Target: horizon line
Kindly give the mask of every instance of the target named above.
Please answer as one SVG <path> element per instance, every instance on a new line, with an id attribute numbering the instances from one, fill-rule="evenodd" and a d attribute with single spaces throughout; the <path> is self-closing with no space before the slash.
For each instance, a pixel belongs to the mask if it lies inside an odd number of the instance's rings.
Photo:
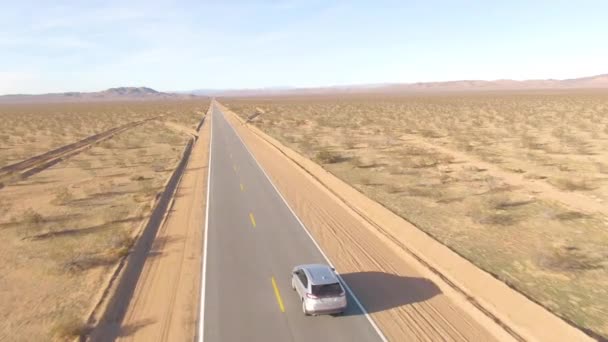
<path id="1" fill-rule="evenodd" d="M 109 87 L 104 89 L 93 91 L 64 91 L 41 93 L 10 93 L 0 94 L 0 96 L 32 96 L 55 95 L 75 93 L 80 94 L 86 94 L 102 92 L 115 89 L 126 88 L 138 89 L 145 88 L 150 89 L 161 93 L 174 94 L 192 94 L 196 92 L 220 92 L 243 91 L 283 90 L 331 89 L 353 87 L 351 88 L 392 86 L 399 85 L 414 85 L 443 83 L 466 82 L 492 82 L 509 81 L 516 82 L 553 81 L 564 81 L 579 80 L 602 77 L 608 77 L 608 72 L 594 75 L 569 78 L 540 78 L 520 79 L 508 78 L 486 79 L 457 79 L 433 81 L 395 82 L 352 83 L 323 85 L 300 86 L 296 85 L 279 85 L 273 86 L 221 88 L 206 88 L 204 87 L 186 90 L 160 90 L 147 85 L 130 86 L 126 85 Z"/>

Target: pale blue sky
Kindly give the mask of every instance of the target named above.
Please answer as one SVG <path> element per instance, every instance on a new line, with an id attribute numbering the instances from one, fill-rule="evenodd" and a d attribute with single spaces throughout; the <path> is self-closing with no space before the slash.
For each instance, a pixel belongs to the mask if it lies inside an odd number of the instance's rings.
<path id="1" fill-rule="evenodd" d="M 94 91 L 116 86 L 148 86 L 161 90 L 187 90 L 201 88 L 240 88 L 286 86 L 317 86 L 345 84 L 483 79 L 571 78 L 608 72 L 608 1 L 327 1 L 305 0 L 259 1 L 19 1 L 0 0 L 0 94 L 69 91 Z"/>

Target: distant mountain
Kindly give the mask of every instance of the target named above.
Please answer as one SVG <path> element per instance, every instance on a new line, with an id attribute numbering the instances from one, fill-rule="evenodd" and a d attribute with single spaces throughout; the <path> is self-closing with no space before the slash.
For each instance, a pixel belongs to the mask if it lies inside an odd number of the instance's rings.
<path id="1" fill-rule="evenodd" d="M 608 73 L 589 77 L 559 80 L 555 79 L 525 80 L 521 81 L 505 79 L 489 81 L 479 80 L 465 80 L 438 82 L 394 83 L 349 85 L 322 87 L 301 88 L 291 87 L 277 87 L 253 89 L 199 89 L 190 91 L 174 92 L 161 92 L 145 87 L 119 87 L 97 92 L 71 92 L 35 95 L 8 95 L 0 96 L 0 103 L 59 102 L 112 101 L 135 100 L 142 101 L 147 100 L 180 99 L 195 98 L 199 96 L 231 97 L 246 96 L 274 96 L 297 95 L 325 95 L 359 93 L 382 94 L 421 93 L 460 91 L 526 90 L 592 89 L 608 89 Z"/>
<path id="2" fill-rule="evenodd" d="M 137 97 L 156 96 L 164 94 L 153 89 L 146 87 L 119 87 L 117 88 L 111 88 L 99 93 L 109 96 L 120 96 Z"/>
<path id="3" fill-rule="evenodd" d="M 272 94 L 276 93 L 279 94 L 284 92 L 295 91 L 299 88 L 289 87 L 268 87 L 266 88 L 261 88 L 239 89 L 199 89 L 188 91 L 182 92 L 185 93 L 198 95 L 209 96 L 226 96 L 232 94 L 236 95 L 249 94 L 258 94 L 256 93 Z"/>
<path id="4" fill-rule="evenodd" d="M 505 79 L 489 81 L 479 80 L 465 80 L 437 82 L 397 83 L 351 85 L 305 88 L 276 88 L 221 90 L 200 90 L 189 92 L 202 95 L 222 97 L 255 96 L 302 95 L 342 94 L 355 93 L 385 93 L 390 94 L 407 93 L 430 92 L 471 91 L 512 90 L 591 89 L 608 89 L 608 74 L 587 77 L 559 80 L 555 79 L 525 80 L 521 81 Z"/>
<path id="5" fill-rule="evenodd" d="M 530 89 L 559 89 L 608 88 L 608 74 L 580 78 L 560 80 L 554 79 L 528 80 L 521 81 L 504 79 L 491 81 L 475 80 L 450 81 L 446 82 L 436 82 L 388 85 L 388 88 L 407 89 L 427 89 L 450 90 L 507 90 Z"/>
<path id="6" fill-rule="evenodd" d="M 163 100 L 196 98 L 198 96 L 191 94 L 181 94 L 160 92 L 150 88 L 144 87 L 119 87 L 97 92 L 69 92 L 34 95 L 28 95 L 20 94 L 0 96 L 0 103 L 33 103 L 56 102 L 75 102 L 98 101 L 130 101 Z"/>

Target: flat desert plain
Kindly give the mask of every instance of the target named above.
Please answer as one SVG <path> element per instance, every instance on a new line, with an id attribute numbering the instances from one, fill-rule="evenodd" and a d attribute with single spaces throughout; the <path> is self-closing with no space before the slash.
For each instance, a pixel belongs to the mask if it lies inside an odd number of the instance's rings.
<path id="1" fill-rule="evenodd" d="M 173 171 L 209 105 L 208 100 L 167 100 L 158 102 L 125 102 L 30 104 L 0 105 L 0 168 L 4 167 L 104 131 L 133 122 L 142 122 L 87 147 L 47 168 L 29 174 L 8 176 L 0 173 L 0 233 L 0 341 L 33 341 L 64 340 L 83 334 L 87 328 L 85 320 L 107 285 L 109 275 L 120 260 L 128 254 L 139 228 L 149 215 L 156 197 Z"/>
<path id="2" fill-rule="evenodd" d="M 608 338 L 608 170 L 608 92 L 596 90 L 501 92 L 475 92 L 397 95 L 332 95 L 255 98 L 225 98 L 220 101 L 246 119 L 255 113 L 263 113 L 250 122 L 283 143 L 319 163 L 327 170 L 412 223 L 425 232 L 502 281 L 593 336 Z"/>

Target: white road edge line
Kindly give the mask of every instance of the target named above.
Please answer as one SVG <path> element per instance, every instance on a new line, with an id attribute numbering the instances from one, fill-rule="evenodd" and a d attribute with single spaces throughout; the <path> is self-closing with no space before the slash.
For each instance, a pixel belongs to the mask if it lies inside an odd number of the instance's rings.
<path id="1" fill-rule="evenodd" d="M 331 267 L 335 267 L 334 266 L 315 240 L 306 227 L 275 185 L 264 169 L 259 163 L 230 122 L 225 118 L 224 118 L 233 131 L 247 151 L 251 157 L 256 163 L 276 192 L 304 230 L 319 251 Z M 336 272 L 341 282 L 349 293 L 377 333 L 383 342 L 387 342 L 388 341 L 384 335 L 354 293 L 340 275 Z M 220 110 L 221 114 L 225 117 L 224 112 Z"/>
<path id="2" fill-rule="evenodd" d="M 213 124 L 211 121 L 209 148 L 208 171 L 206 205 L 205 221 L 204 244 L 203 250 L 202 275 L 201 285 L 200 306 L 198 336 L 198 341 L 202 342 L 204 338 L 204 323 L 205 301 L 206 277 L 208 241 L 209 221 L 210 189 L 211 185 L 210 181 L 211 179 L 212 152 L 213 134 Z M 210 115 L 212 117 L 215 110 L 215 104 L 212 101 Z"/>

